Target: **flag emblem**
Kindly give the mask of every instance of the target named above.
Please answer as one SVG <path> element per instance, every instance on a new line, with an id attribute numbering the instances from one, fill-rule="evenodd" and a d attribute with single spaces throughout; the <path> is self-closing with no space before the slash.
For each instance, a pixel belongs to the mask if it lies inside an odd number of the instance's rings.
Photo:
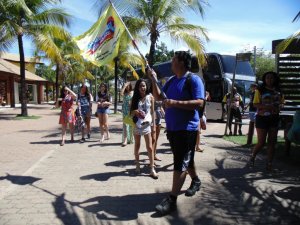
<path id="1" fill-rule="evenodd" d="M 106 42 L 112 39 L 114 35 L 115 29 L 114 22 L 114 18 L 111 16 L 110 16 L 107 21 L 107 25 L 106 29 L 103 34 L 97 37 L 96 38 L 95 40 L 88 44 L 88 49 L 87 53 L 91 55 L 92 54 L 93 54 L 98 50 L 96 49 L 101 48 L 101 44 L 102 45 Z"/>
<path id="2" fill-rule="evenodd" d="M 99 66 L 108 64 L 113 61 L 116 56 L 118 55 L 121 36 L 125 30 L 125 26 L 124 25 L 112 6 L 111 4 L 102 14 L 96 23 L 87 31 L 83 34 L 75 38 L 77 44 L 81 51 L 81 55 L 87 60 Z"/>

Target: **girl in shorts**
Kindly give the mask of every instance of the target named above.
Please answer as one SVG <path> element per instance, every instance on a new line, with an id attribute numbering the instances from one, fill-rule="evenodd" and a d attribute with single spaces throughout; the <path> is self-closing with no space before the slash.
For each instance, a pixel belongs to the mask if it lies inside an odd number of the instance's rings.
<path id="1" fill-rule="evenodd" d="M 272 162 L 274 154 L 275 146 L 277 139 L 278 128 L 279 120 L 279 114 L 280 110 L 283 106 L 284 100 L 279 88 L 279 78 L 276 72 L 266 72 L 262 78 L 263 83 L 261 87 L 257 88 L 254 95 L 253 104 L 257 109 L 257 113 L 256 117 L 255 122 L 257 133 L 257 137 L 258 141 L 252 152 L 250 162 L 253 167 L 254 165 L 255 158 L 258 153 L 263 147 L 266 141 L 267 136 L 268 137 L 267 146 L 267 170 L 272 170 Z"/>
<path id="2" fill-rule="evenodd" d="M 134 118 L 135 123 L 134 132 L 134 141 L 135 139 L 134 149 L 136 168 L 136 173 L 140 173 L 139 155 L 141 136 L 144 136 L 146 146 L 150 163 L 150 176 L 155 179 L 159 178 L 154 167 L 154 156 L 152 143 L 151 132 L 151 128 L 154 124 L 155 119 L 154 104 L 154 97 L 150 94 L 149 87 L 145 79 L 141 79 L 136 82 L 132 99 L 132 102 L 130 110 L 131 114 Z"/>
<path id="3" fill-rule="evenodd" d="M 108 115 L 110 111 L 109 108 L 110 104 L 111 106 L 110 97 L 108 91 L 107 85 L 103 83 L 100 85 L 97 97 L 97 115 L 99 120 L 100 132 L 101 133 L 100 138 L 100 143 L 103 143 L 104 139 L 108 140 L 110 137 L 108 126 Z M 106 133 L 106 138 L 105 136 Z"/>
<path id="4" fill-rule="evenodd" d="M 93 98 L 85 84 L 82 84 L 80 88 L 80 92 L 78 95 L 77 99 L 77 103 L 79 111 L 79 115 L 81 116 L 83 121 L 86 126 L 86 131 L 88 140 L 90 137 L 90 133 L 91 131 L 90 126 L 91 116 L 92 104 Z M 81 128 L 82 134 L 82 138 L 80 141 L 81 143 L 85 142 L 85 126 L 82 126 Z"/>
<path id="5" fill-rule="evenodd" d="M 76 98 L 76 94 L 71 90 L 68 87 L 64 86 L 61 91 L 61 101 L 62 99 L 61 106 L 61 111 L 59 119 L 59 124 L 63 125 L 62 126 L 62 137 L 60 145 L 62 146 L 65 144 L 66 134 L 67 125 L 69 124 L 69 126 L 71 137 L 71 142 L 74 142 L 74 125 L 76 120 L 75 117 L 75 112 L 73 107 L 74 101 Z"/>

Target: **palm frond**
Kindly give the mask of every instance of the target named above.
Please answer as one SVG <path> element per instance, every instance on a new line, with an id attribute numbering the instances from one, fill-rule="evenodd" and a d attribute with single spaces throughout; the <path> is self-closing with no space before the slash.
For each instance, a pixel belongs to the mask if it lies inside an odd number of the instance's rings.
<path id="1" fill-rule="evenodd" d="M 300 10 L 297 15 L 295 17 L 292 22 L 293 22 L 297 21 L 300 17 Z"/>

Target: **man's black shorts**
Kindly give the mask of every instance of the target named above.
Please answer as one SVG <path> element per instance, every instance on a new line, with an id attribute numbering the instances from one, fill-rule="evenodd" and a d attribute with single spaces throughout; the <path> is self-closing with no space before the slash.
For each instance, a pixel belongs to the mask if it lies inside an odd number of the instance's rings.
<path id="1" fill-rule="evenodd" d="M 174 170 L 176 171 L 180 171 L 182 172 L 187 170 L 187 168 L 193 168 L 194 164 L 194 160 L 195 148 L 197 136 L 197 131 L 189 131 L 183 130 L 185 131 L 167 131 L 167 137 L 170 143 L 171 149 L 173 153 L 174 159 Z"/>

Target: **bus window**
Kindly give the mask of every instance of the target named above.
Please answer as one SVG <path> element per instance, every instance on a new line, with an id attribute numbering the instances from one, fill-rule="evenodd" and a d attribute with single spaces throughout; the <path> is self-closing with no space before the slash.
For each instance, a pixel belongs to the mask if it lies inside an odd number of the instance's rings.
<path id="1" fill-rule="evenodd" d="M 235 85 L 239 94 L 241 95 L 243 100 L 245 104 L 249 103 L 250 99 L 250 96 L 251 92 L 250 85 L 254 82 L 249 81 L 245 81 L 237 80 L 235 81 Z"/>
<path id="2" fill-rule="evenodd" d="M 204 70 L 204 78 L 205 80 L 209 80 L 220 79 L 222 75 L 220 65 L 218 59 L 215 55 L 209 55 L 207 61 L 207 66 Z"/>

